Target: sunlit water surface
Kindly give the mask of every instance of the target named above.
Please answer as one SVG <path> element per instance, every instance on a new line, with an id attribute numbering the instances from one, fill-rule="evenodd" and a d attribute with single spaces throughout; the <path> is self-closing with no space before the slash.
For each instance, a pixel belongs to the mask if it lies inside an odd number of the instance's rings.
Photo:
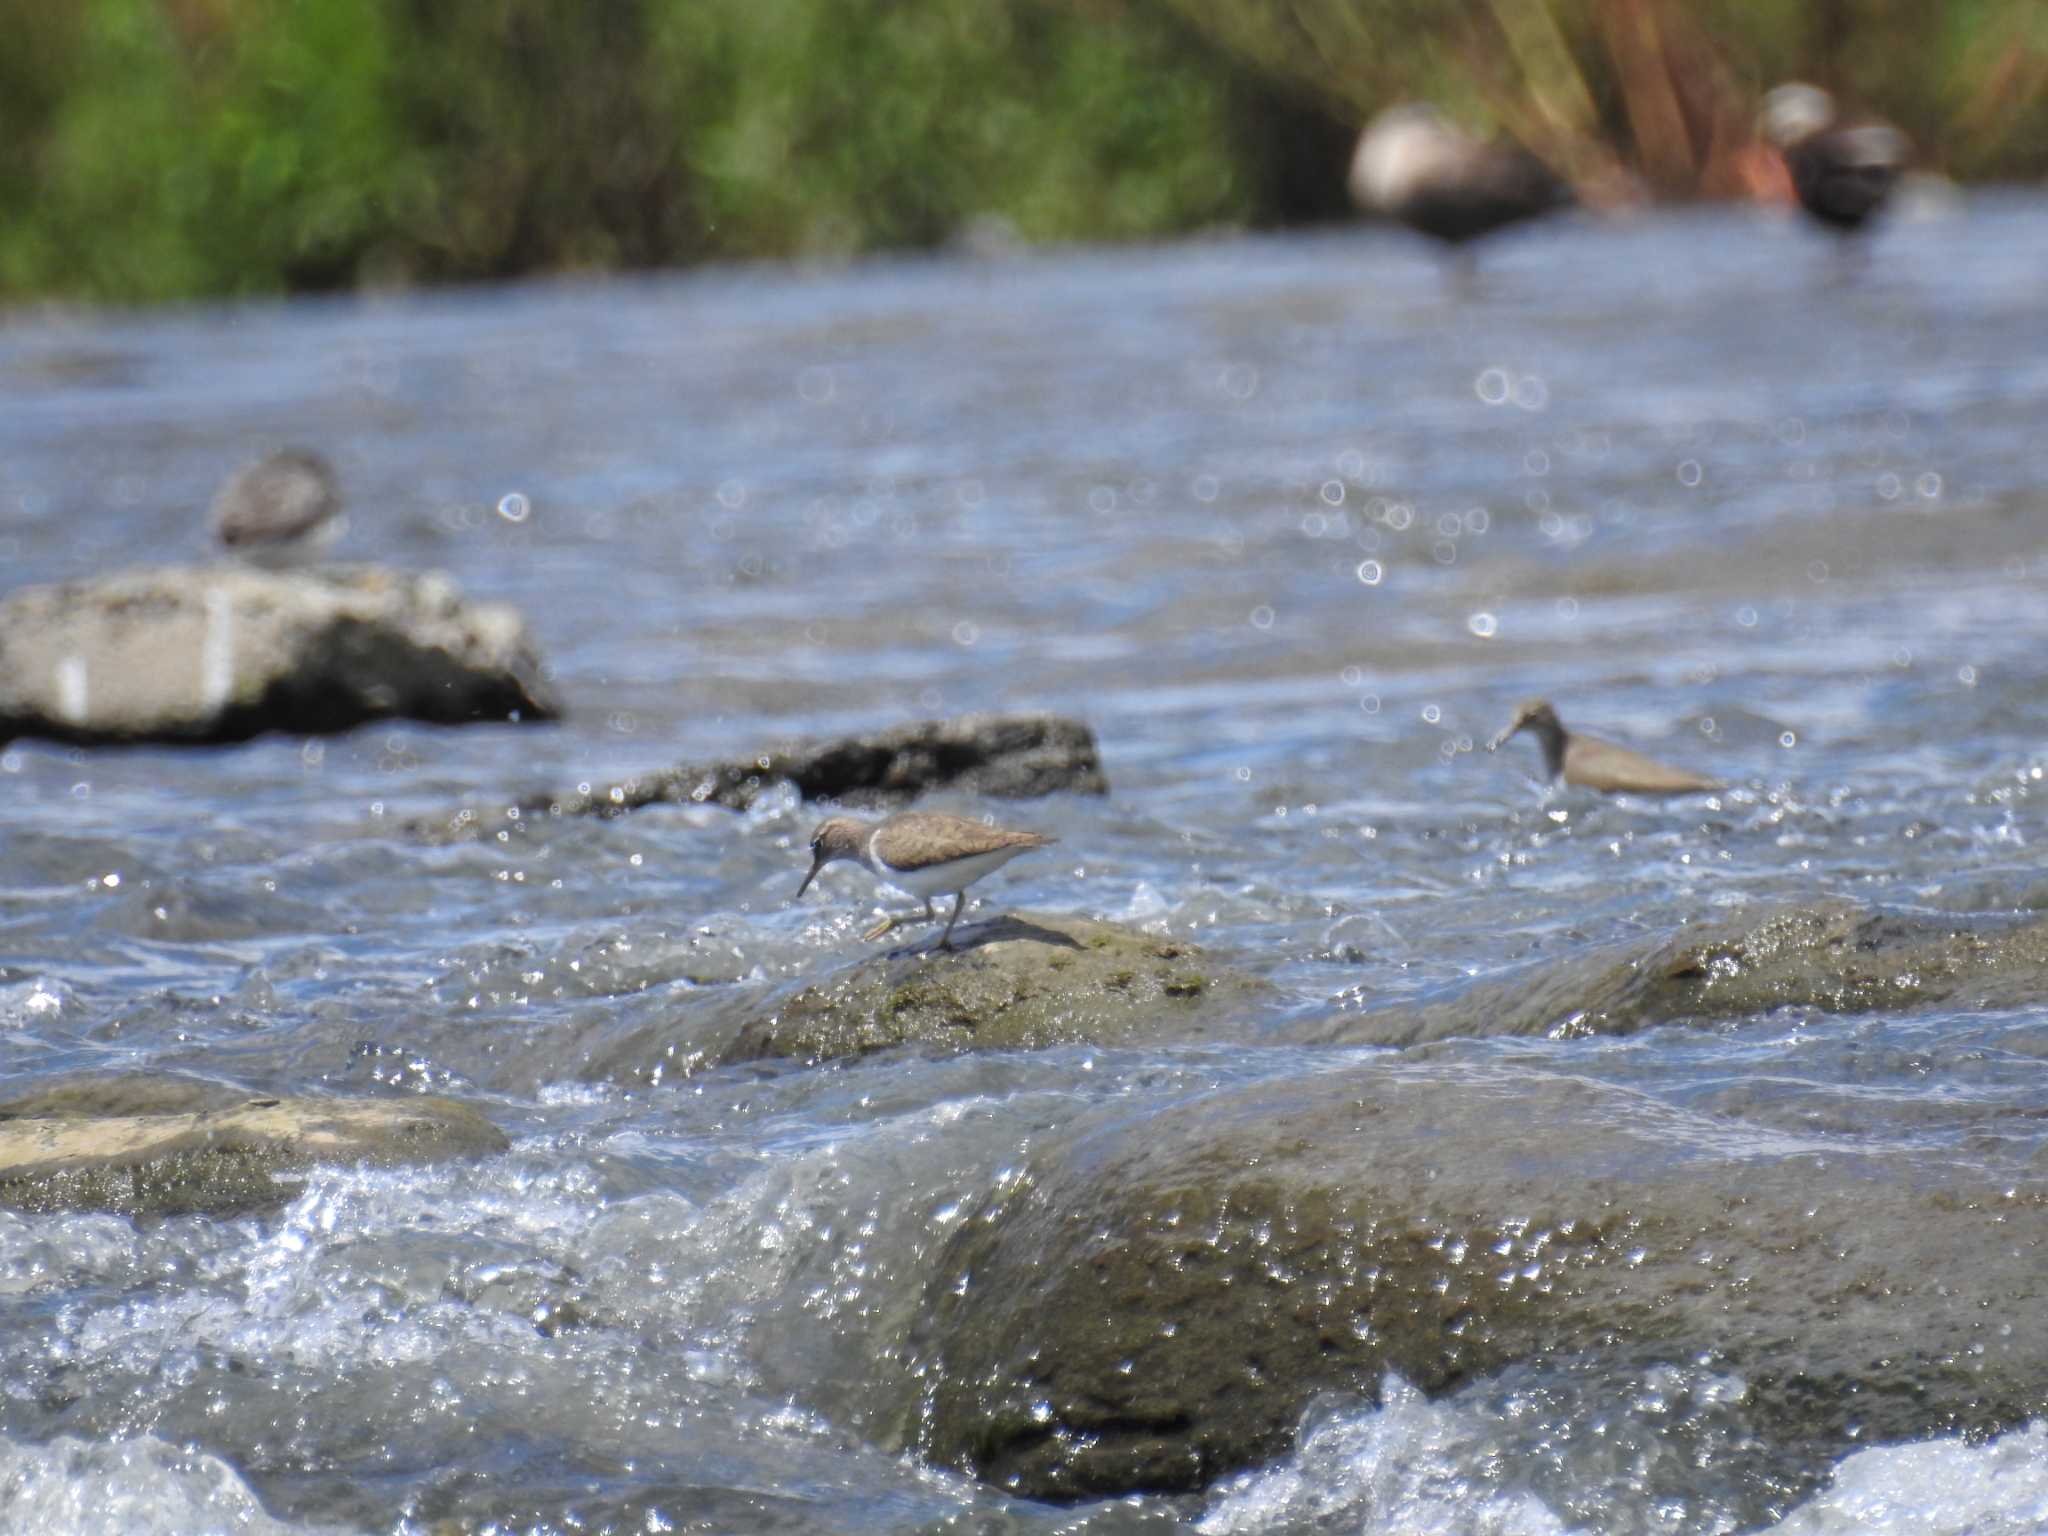
<path id="1" fill-rule="evenodd" d="M 1517 964 L 1768 900 L 1835 894 L 1902 910 L 1983 912 L 2035 905 L 2048 734 L 2048 479 L 2048 205 L 1986 196 L 1960 217 L 1887 229 L 1854 282 L 1804 229 L 1724 211 L 1556 226 L 1489 252 L 1481 295 L 1454 303 L 1424 251 L 1380 231 L 1047 255 L 1006 264 L 919 260 L 122 317 L 25 314 L 0 330 L 0 564 L 10 585 L 196 556 L 213 485 L 251 451 L 293 440 L 332 454 L 354 507 L 347 556 L 449 570 L 469 592 L 521 605 L 574 713 L 560 727 L 378 728 L 214 750 L 85 752 L 20 741 L 0 752 L 0 1082 L 148 1067 L 279 1092 L 447 1092 L 479 1102 L 515 1139 L 512 1153 L 477 1167 L 319 1173 L 285 1210 L 232 1220 L 0 1215 L 0 1529 L 422 1530 L 450 1514 L 522 1529 L 1530 1532 L 1717 1529 L 2022 1531 L 2048 1509 L 2042 1434 L 1860 1450 L 1808 1499 L 1758 1515 L 1711 1456 L 1656 1503 L 1544 1411 L 1542 1373 L 1428 1402 L 1392 1379 L 1379 1400 L 1319 1406 L 1287 1459 L 1196 1496 L 1046 1508 L 874 1446 L 865 1383 L 958 1207 L 1097 1104 L 1151 1105 L 1312 1065 L 1289 1021 L 1439 991 Z M 1235 1047 L 925 1059 L 669 1076 L 594 1069 L 573 1046 L 616 1020 L 682 1018 L 704 989 L 769 988 L 850 960 L 877 898 L 850 867 L 793 905 L 813 809 L 773 796 L 748 814 L 668 808 L 441 847 L 406 829 L 414 817 L 807 736 L 982 708 L 1059 710 L 1098 731 L 1114 793 L 996 808 L 1062 841 L 979 888 L 989 903 L 1086 912 L 1194 938 L 1284 990 Z M 2048 1112 L 2041 1011 L 1799 1019 L 1514 1048 L 1676 1102 L 1748 1072 L 1802 1084 L 1813 1100 L 1957 1091 L 1923 1074 L 1944 1041 L 1968 1041 L 1972 1092 Z M 1490 757 L 1484 741 L 1533 692 L 1576 721 L 1731 781 L 1711 806 L 1545 794 L 1526 740 Z M 1610 1413 L 1646 1431 L 1742 1385 L 1678 1366 Z"/>

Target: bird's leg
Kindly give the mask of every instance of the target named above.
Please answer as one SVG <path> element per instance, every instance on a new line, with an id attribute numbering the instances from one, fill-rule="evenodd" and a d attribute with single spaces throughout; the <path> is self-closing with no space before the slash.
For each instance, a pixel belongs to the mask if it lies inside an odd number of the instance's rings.
<path id="1" fill-rule="evenodd" d="M 937 948 L 951 950 L 950 935 L 964 906 L 965 893 L 964 889 L 956 893 L 955 907 L 948 919 Z"/>
<path id="2" fill-rule="evenodd" d="M 904 921 L 900 916 L 890 915 L 884 917 L 877 925 L 862 936 L 864 941 L 873 941 L 892 931 L 896 927 L 901 926 Z M 937 922 L 937 917 L 933 907 L 931 897 L 926 897 L 924 905 L 924 920 L 928 922 Z"/>

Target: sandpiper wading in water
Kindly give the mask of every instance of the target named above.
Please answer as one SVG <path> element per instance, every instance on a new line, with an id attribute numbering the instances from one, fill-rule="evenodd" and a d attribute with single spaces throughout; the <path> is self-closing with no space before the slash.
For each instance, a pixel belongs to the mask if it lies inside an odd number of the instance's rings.
<path id="1" fill-rule="evenodd" d="M 966 888 L 1022 853 L 1051 844 L 1055 839 L 1033 832 L 994 827 L 979 821 L 940 812 L 903 812 L 874 824 L 847 817 L 834 817 L 820 824 L 809 841 L 814 861 L 796 895 L 800 898 L 825 865 L 844 859 L 860 863 L 883 882 L 924 899 L 926 920 L 936 920 L 931 897 L 951 891 L 957 900 L 936 947 L 950 949 L 950 935 L 964 906 Z M 898 921 L 890 917 L 862 937 L 874 939 L 889 931 Z"/>
<path id="2" fill-rule="evenodd" d="M 1882 209 L 1910 159 L 1910 143 L 1899 129 L 1873 118 L 1843 121 L 1830 93 L 1810 84 L 1795 82 L 1774 87 L 1763 99 L 1759 121 L 1762 137 L 1781 154 L 1800 205 L 1819 223 L 1843 237 L 1854 236 Z"/>
<path id="3" fill-rule="evenodd" d="M 1526 729 L 1536 736 L 1542 748 L 1546 778 L 1597 791 L 1649 794 L 1676 794 L 1717 790 L 1725 787 L 1720 781 L 1653 760 L 1628 748 L 1566 730 L 1549 701 L 1535 698 L 1519 705 L 1511 722 L 1488 745 L 1488 751 L 1497 750 L 1517 733 Z"/>
<path id="4" fill-rule="evenodd" d="M 1569 187 L 1535 156 L 1512 144 L 1480 142 L 1464 134 L 1429 106 L 1411 103 L 1394 106 L 1378 115 L 1361 135 L 1350 168 L 1347 185 L 1355 202 L 1433 238 L 1454 253 L 1458 281 L 1469 282 L 1472 268 L 1469 243 L 1511 224 L 1532 219 L 1575 201 Z"/>

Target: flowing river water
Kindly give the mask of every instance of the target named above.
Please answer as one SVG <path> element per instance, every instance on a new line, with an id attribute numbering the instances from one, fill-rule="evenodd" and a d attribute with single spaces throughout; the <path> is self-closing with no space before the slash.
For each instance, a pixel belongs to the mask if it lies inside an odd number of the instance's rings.
<path id="1" fill-rule="evenodd" d="M 2000 1356 L 2048 1333 L 2048 996 L 1906 968 L 1869 994 L 1770 997 L 1601 1029 L 1576 1002 L 1700 925 L 1844 909 L 1931 932 L 2007 933 L 2048 905 L 2040 855 L 2048 764 L 2048 201 L 1992 194 L 1882 231 L 1860 273 L 1795 224 L 1720 210 L 1558 224 L 1488 251 L 1480 292 L 1456 298 L 1420 248 L 1378 229 L 974 261 L 929 258 L 129 315 L 24 312 L 0 327 L 0 566 L 10 587 L 202 553 L 202 511 L 221 475 L 260 447 L 303 441 L 334 457 L 352 506 L 344 558 L 432 568 L 526 611 L 570 714 L 560 725 L 410 726 L 197 750 L 0 747 L 0 1080 L 8 1097 L 87 1073 L 184 1074 L 255 1093 L 444 1094 L 475 1103 L 512 1137 L 504 1156 L 417 1169 L 316 1169 L 285 1207 L 231 1216 L 0 1212 L 0 1530 L 978 1532 L 2032 1531 L 2048 1518 L 2048 1384 Z M 944 1452 L 930 1330 L 1054 1328 L 1056 1306 L 975 1317 L 962 1231 L 1024 1198 L 1106 1199 L 1225 1125 L 1268 1157 L 1359 1171 L 1506 1225 L 1498 1254 L 1439 1235 L 1446 1285 L 1505 1286 L 1592 1180 L 1693 1224 L 1697 1286 L 1505 1357 L 1325 1391 L 1258 1456 L 1182 1490 L 1034 1498 Z M 1192 943 L 1274 989 L 1219 1037 L 1027 1052 L 894 1051 L 825 1064 L 692 1065 L 698 1019 L 852 964 L 879 900 L 866 874 L 840 865 L 794 903 L 818 809 L 777 792 L 745 812 L 665 806 L 454 843 L 418 832 L 451 810 L 806 738 L 997 707 L 1079 716 L 1098 733 L 1110 795 L 942 802 L 1060 838 L 978 886 L 979 909 L 1085 913 Z M 1519 698 L 1543 694 L 1573 723 L 1726 780 L 1723 793 L 1659 801 L 1542 787 L 1530 740 L 1484 750 Z M 1846 1365 L 1772 1386 L 1773 1358 L 1806 1350 Z M 1887 1349 L 1839 1342 L 1860 1310 L 1885 1309 Z M 1926 1362 L 1862 1401 L 1857 1384 L 1919 1348 Z"/>

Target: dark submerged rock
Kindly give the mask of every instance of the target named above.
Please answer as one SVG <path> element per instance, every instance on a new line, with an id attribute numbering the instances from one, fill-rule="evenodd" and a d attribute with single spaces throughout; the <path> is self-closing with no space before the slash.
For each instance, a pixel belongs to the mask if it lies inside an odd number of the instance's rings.
<path id="1" fill-rule="evenodd" d="M 39 1211 L 88 1208 L 132 1215 L 201 1212 L 222 1214 L 279 1203 L 296 1192 L 292 1174 L 318 1163 L 404 1164 L 495 1154 L 510 1145 L 505 1135 L 473 1108 L 445 1098 L 353 1099 L 256 1097 L 189 1079 L 120 1078 L 70 1082 L 0 1105 L 0 1206 Z"/>
<path id="2" fill-rule="evenodd" d="M 811 744 L 784 744 L 750 758 L 706 765 L 680 765 L 592 791 L 527 801 L 521 809 L 551 813 L 614 815 L 658 803 L 713 804 L 743 811 L 771 787 L 787 780 L 806 801 L 832 800 L 853 808 L 892 807 L 939 788 L 1000 798 L 1034 798 L 1061 792 L 1106 794 L 1108 790 L 1093 732 L 1079 721 L 1048 715 L 978 714 L 911 723 L 870 734 Z"/>
<path id="3" fill-rule="evenodd" d="M 269 730 L 325 734 L 389 716 L 450 723 L 486 720 L 545 720 L 559 713 L 519 614 L 507 605 L 469 602 L 444 576 L 358 566 L 281 573 L 223 564 L 134 570 L 95 579 L 20 590 L 0 601 L 0 741 L 27 734 L 78 743 L 235 742 Z"/>
<path id="4" fill-rule="evenodd" d="M 1848 1140 L 1765 1156 L 1716 1114 L 1645 1107 L 1633 1090 L 1543 1073 L 1383 1059 L 1200 1097 L 1141 1120 L 1119 1107 L 1044 1145 L 1027 1172 L 968 1212 L 943 1251 L 905 1349 L 902 1439 L 933 1458 L 1037 1498 L 1078 1498 L 1194 1488 L 1287 1451 L 1304 1410 L 1325 1391 L 1372 1397 L 1387 1370 L 1428 1392 L 1443 1392 L 1525 1361 L 1570 1362 L 1594 1402 L 1667 1363 L 1708 1363 L 1744 1383 L 1727 1411 L 1742 1441 L 1756 1520 L 1784 1490 L 1812 1487 L 1850 1444 L 2011 1427 L 2048 1407 L 2048 1187 L 1929 1156 L 1900 1179 L 1897 1148 L 1861 1149 Z"/>

